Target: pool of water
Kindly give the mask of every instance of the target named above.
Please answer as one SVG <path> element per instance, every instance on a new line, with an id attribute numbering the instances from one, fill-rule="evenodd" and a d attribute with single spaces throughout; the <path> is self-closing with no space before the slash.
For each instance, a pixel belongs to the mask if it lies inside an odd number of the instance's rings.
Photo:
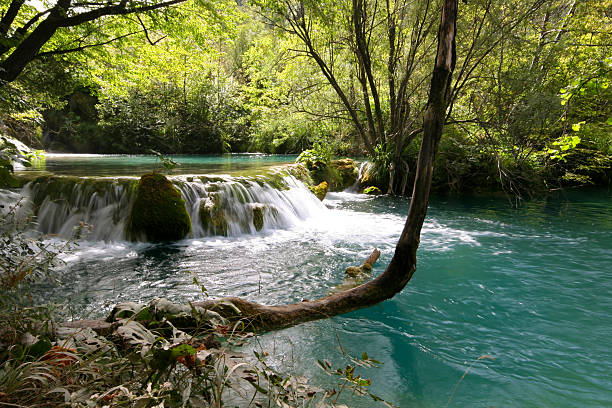
<path id="1" fill-rule="evenodd" d="M 252 346 L 271 351 L 270 363 L 278 368 L 311 378 L 315 383 L 330 384 L 331 380 L 316 365 L 316 359 L 328 358 L 337 368 L 346 364 L 339 350 L 338 338 L 346 352 L 358 356 L 365 352 L 383 363 L 381 367 L 359 372 L 373 380 L 372 392 L 401 407 L 444 407 L 463 373 L 481 355 L 456 390 L 450 407 L 565 407 L 610 406 L 612 399 L 612 358 L 610 352 L 612 325 L 612 192 L 572 192 L 526 203 L 516 210 L 504 198 L 433 198 L 422 234 L 418 270 L 403 292 L 391 300 L 367 309 L 258 336 Z M 118 302 L 128 300 L 142 302 L 161 296 L 180 303 L 205 297 L 191 282 L 194 273 L 212 296 L 234 295 L 274 305 L 322 296 L 342 281 L 345 267 L 360 263 L 375 246 L 383 252 L 374 272 L 380 274 L 390 259 L 410 202 L 406 199 L 334 193 L 325 200 L 326 206 L 285 229 L 231 237 L 205 237 L 164 245 L 85 241 L 65 259 L 68 264 L 58 273 L 63 285 L 44 286 L 38 297 L 58 301 L 67 299 L 78 317 L 103 317 Z M 351 402 L 356 407 L 375 407 L 371 399 Z"/>
<path id="2" fill-rule="evenodd" d="M 27 172 L 32 171 L 47 171 L 61 175 L 84 176 L 135 176 L 156 170 L 164 169 L 157 157 L 150 155 L 109 155 L 87 154 L 68 154 L 46 153 L 43 160 L 35 162 L 34 166 L 23 170 Z M 272 166 L 295 162 L 296 155 L 273 155 L 256 153 L 258 154 L 190 155 L 169 155 L 169 157 L 179 164 L 172 170 L 172 174 L 209 174 L 213 173 L 236 174 L 258 173 Z"/>

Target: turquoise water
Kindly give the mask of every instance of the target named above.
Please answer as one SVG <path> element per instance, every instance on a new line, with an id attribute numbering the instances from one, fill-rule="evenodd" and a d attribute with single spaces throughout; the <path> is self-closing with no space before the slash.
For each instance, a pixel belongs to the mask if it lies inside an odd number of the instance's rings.
<path id="1" fill-rule="evenodd" d="M 458 387 L 450 407 L 595 407 L 612 405 L 612 314 L 612 192 L 602 192 L 573 192 L 526 203 L 514 210 L 504 198 L 433 198 L 422 234 L 418 270 L 403 292 L 393 299 L 364 310 L 259 336 L 251 346 L 271 351 L 270 363 L 278 368 L 311 378 L 315 383 L 330 384 L 331 380 L 316 365 L 316 359 L 327 358 L 337 367 L 345 365 L 338 346 L 338 337 L 345 351 L 357 357 L 365 352 L 385 364 L 359 373 L 373 380 L 372 392 L 402 407 L 444 407 L 459 379 L 474 360 L 485 355 L 491 357 L 477 361 Z M 380 273 L 389 260 L 409 206 L 406 199 L 338 193 L 329 195 L 322 208 L 285 229 L 231 237 L 205 237 L 164 245 L 85 241 L 66 259 L 68 265 L 58 272 L 63 285 L 42 287 L 38 296 L 47 300 L 68 299 L 77 317 L 104 316 L 116 302 L 127 300 L 144 302 L 162 296 L 178 302 L 203 298 L 187 270 L 196 274 L 212 296 L 236 295 L 273 305 L 318 297 L 342 282 L 345 267 L 360 263 L 377 246 L 383 253 L 374 273 Z M 375 407 L 371 399 L 353 401 L 350 406 Z"/>
<path id="2" fill-rule="evenodd" d="M 35 171 L 44 170 L 62 175 L 85 176 L 131 176 L 140 175 L 157 169 L 162 171 L 163 167 L 157 157 L 150 155 L 108 155 L 86 154 L 62 154 L 46 153 L 44 161 L 25 171 Z M 241 173 L 248 171 L 258 171 L 276 165 L 295 162 L 296 155 L 242 154 L 227 154 L 225 155 L 174 155 L 166 156 L 177 162 L 178 166 L 172 170 L 172 174 Z"/>

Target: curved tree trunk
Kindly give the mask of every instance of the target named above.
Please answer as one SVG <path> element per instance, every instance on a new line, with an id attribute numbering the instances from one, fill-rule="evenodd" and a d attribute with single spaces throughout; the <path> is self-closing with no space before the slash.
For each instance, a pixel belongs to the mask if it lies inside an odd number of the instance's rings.
<path id="1" fill-rule="evenodd" d="M 455 64 L 455 35 L 458 0 L 444 0 L 439 33 L 438 51 L 432 77 L 427 109 L 424 115 L 424 134 L 417 166 L 413 193 L 407 219 L 392 259 L 384 273 L 372 280 L 359 286 L 329 295 L 320 299 L 287 305 L 267 306 L 235 297 L 231 297 L 192 303 L 192 305 L 215 311 L 233 321 L 243 321 L 247 329 L 254 330 L 271 330 L 290 326 L 303 322 L 330 317 L 373 305 L 392 297 L 403 289 L 416 271 L 416 254 L 420 239 L 420 233 L 426 214 L 435 158 L 444 123 L 448 100 L 451 77 Z M 81 321 L 64 324 L 70 327 L 90 327 L 100 332 L 111 330 L 111 324 L 100 321 Z M 375 249 L 361 268 L 371 266 L 377 260 L 379 252 Z"/>
<path id="2" fill-rule="evenodd" d="M 438 49 L 431 84 L 427 108 L 424 115 L 424 134 L 419 156 L 413 193 L 407 219 L 402 233 L 397 244 L 393 258 L 383 274 L 365 284 L 315 300 L 280 306 L 267 306 L 232 297 L 196 303 L 197 305 L 216 311 L 228 318 L 246 320 L 253 328 L 267 330 L 285 327 L 307 321 L 330 317 L 373 305 L 390 298 L 403 289 L 416 270 L 416 254 L 420 239 L 420 234 L 427 210 L 435 157 L 442 132 L 448 100 L 451 77 L 456 62 L 455 37 L 458 0 L 444 0 L 438 39 Z M 228 306 L 230 302 L 234 307 Z"/>

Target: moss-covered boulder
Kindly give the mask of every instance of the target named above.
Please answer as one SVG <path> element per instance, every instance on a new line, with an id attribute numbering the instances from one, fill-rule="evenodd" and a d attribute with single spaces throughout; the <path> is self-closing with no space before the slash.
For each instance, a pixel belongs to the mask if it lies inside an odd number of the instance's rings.
<path id="1" fill-rule="evenodd" d="M 322 182 L 316 186 L 312 187 L 310 187 L 311 190 L 319 200 L 323 201 L 329 189 L 328 184 L 326 181 Z"/>
<path id="2" fill-rule="evenodd" d="M 344 159 L 334 160 L 330 162 L 329 167 L 335 171 L 339 177 L 338 176 L 337 182 L 338 186 L 338 190 L 342 190 L 346 189 L 351 186 L 357 181 L 358 175 L 358 170 L 353 159 L 346 158 Z"/>
<path id="3" fill-rule="evenodd" d="M 353 160 L 348 158 L 344 159 L 334 160 L 327 164 L 319 163 L 315 166 L 309 169 L 314 184 L 319 184 L 324 181 L 327 182 L 329 191 L 342 191 L 354 184 L 357 180 L 358 176 L 358 171 Z"/>
<path id="4" fill-rule="evenodd" d="M 374 186 L 372 186 L 365 188 L 363 191 L 364 194 L 373 195 L 381 195 L 382 193 L 382 192 L 378 187 Z"/>
<path id="5" fill-rule="evenodd" d="M 0 188 L 16 188 L 21 186 L 19 180 L 14 177 L 12 173 L 8 167 L 2 167 L 2 161 L 0 161 Z"/>
<path id="6" fill-rule="evenodd" d="M 226 236 L 228 233 L 229 226 L 222 207 L 222 202 L 220 194 L 217 192 L 209 192 L 207 198 L 200 201 L 199 215 L 202 226 L 205 230 L 215 235 L 222 235 Z"/>
<path id="7" fill-rule="evenodd" d="M 150 173 L 142 176 L 136 187 L 136 196 L 131 211 L 127 228 L 127 237 L 132 240 L 142 240 L 154 242 L 170 241 L 182 239 L 189 233 L 191 226 L 191 221 L 180 193 L 164 175 L 157 173 Z"/>
<path id="8" fill-rule="evenodd" d="M 250 206 L 252 213 L 253 226 L 255 227 L 256 231 L 259 231 L 263 229 L 264 225 L 264 211 L 266 207 L 264 204 L 255 204 Z"/>

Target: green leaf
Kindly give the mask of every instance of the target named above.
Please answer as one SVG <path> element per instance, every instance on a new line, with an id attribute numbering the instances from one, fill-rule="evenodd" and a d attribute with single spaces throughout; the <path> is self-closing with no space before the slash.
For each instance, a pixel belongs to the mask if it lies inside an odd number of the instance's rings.
<path id="1" fill-rule="evenodd" d="M 190 345 L 186 344 L 179 344 L 171 349 L 172 353 L 171 354 L 171 358 L 175 359 L 179 357 L 182 357 L 190 355 L 195 355 L 197 351 L 196 350 L 195 348 Z"/>
<path id="2" fill-rule="evenodd" d="M 358 385 L 364 387 L 370 386 L 371 384 L 372 383 L 370 379 L 359 379 L 357 382 Z"/>
<path id="3" fill-rule="evenodd" d="M 609 117 L 606 122 L 606 124 L 612 126 L 612 117 Z"/>

